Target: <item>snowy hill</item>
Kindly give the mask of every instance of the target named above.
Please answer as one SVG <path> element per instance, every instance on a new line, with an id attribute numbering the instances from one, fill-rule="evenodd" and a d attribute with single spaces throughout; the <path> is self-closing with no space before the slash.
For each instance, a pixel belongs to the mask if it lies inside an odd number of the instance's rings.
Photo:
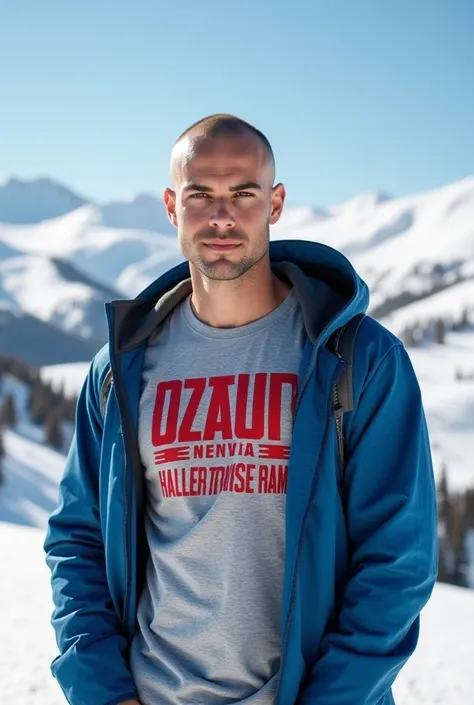
<path id="1" fill-rule="evenodd" d="M 9 647 L 0 649 L 0 678 L 3 702 L 18 705 L 65 705 L 66 701 L 57 683 L 50 674 L 49 665 L 57 653 L 54 634 L 49 622 L 52 610 L 49 569 L 45 566 L 43 549 L 44 529 L 0 523 L 0 562 L 8 567 L 8 579 L 0 583 L 0 599 L 7 608 L 3 610 L 0 625 L 0 643 Z M 421 615 L 421 633 L 417 649 L 394 683 L 394 694 L 397 704 L 404 705 L 472 705 L 472 694 L 474 690 L 474 674 L 471 664 L 469 645 L 472 640 L 472 625 L 474 621 L 474 592 L 451 586 L 437 584 L 430 600 Z"/>
<path id="2" fill-rule="evenodd" d="M 26 312 L 63 330 L 83 338 L 99 341 L 105 341 L 107 328 L 104 307 L 105 302 L 119 297 L 118 293 L 111 288 L 95 282 L 77 270 L 68 262 L 38 254 L 29 254 L 0 260 L 0 299 L 8 301 L 17 310 Z"/>
<path id="3" fill-rule="evenodd" d="M 383 316 L 414 300 L 424 299 L 459 280 L 472 279 L 474 274 L 474 176 L 439 189 L 418 195 L 390 200 L 380 194 L 367 194 L 331 210 L 331 217 L 319 218 L 299 224 L 293 224 L 291 209 L 273 229 L 273 236 L 278 239 L 286 237 L 319 241 L 343 251 L 369 285 L 371 293 L 371 311 Z"/>
<path id="4" fill-rule="evenodd" d="M 171 256 L 178 252 L 176 238 L 144 230 L 125 228 L 109 227 L 100 207 L 89 204 L 63 216 L 44 222 L 28 226 L 16 226 L 0 224 L 0 242 L 29 254 L 35 254 L 64 259 L 93 279 L 116 288 L 118 277 L 131 265 L 140 263 L 158 252 Z"/>

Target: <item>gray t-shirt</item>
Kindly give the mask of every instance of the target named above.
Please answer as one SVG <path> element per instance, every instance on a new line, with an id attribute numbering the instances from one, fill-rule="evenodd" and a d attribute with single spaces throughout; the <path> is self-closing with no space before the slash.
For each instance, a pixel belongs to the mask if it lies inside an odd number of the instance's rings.
<path id="1" fill-rule="evenodd" d="M 213 328 L 196 319 L 188 297 L 173 310 L 147 348 L 139 415 L 139 448 L 146 475 L 148 499 L 145 521 L 150 550 L 145 587 L 139 601 L 137 631 L 131 647 L 130 666 L 143 705 L 221 705 L 233 703 L 273 705 L 281 654 L 281 609 L 285 548 L 285 508 L 289 450 L 298 371 L 304 336 L 302 314 L 293 290 L 279 307 L 261 319 L 236 328 Z"/>

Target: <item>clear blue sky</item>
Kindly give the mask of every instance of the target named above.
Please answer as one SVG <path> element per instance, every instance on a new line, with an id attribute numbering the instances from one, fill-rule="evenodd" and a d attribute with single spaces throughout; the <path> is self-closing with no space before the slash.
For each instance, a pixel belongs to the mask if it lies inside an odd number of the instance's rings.
<path id="1" fill-rule="evenodd" d="M 367 190 L 381 189 L 397 196 L 423 190 L 474 174 L 474 2 L 470 0 L 206 0 L 187 0 L 0 0 L 0 179 L 13 174 L 23 179 L 46 174 L 93 198 L 103 200 L 146 191 L 160 194 L 168 181 L 168 156 L 176 136 L 194 121 L 214 112 L 231 112 L 252 122 L 268 136 L 276 154 L 277 178 L 286 184 L 290 203 L 335 204 Z"/>

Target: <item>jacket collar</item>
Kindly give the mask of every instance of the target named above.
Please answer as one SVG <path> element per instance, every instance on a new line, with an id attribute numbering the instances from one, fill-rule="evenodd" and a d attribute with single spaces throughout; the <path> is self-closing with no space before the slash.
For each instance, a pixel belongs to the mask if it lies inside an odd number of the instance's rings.
<path id="1" fill-rule="evenodd" d="M 325 245 L 308 241 L 283 240 L 270 242 L 270 259 L 273 272 L 293 287 L 301 307 L 306 330 L 312 345 L 324 344 L 334 330 L 343 325 L 356 314 L 365 312 L 369 302 L 368 288 L 347 259 L 339 252 Z M 166 272 L 133 300 L 117 300 L 106 305 L 114 309 L 114 352 L 120 352 L 133 349 L 144 343 L 156 330 L 177 304 L 187 297 L 192 291 L 188 262 L 184 262 Z"/>

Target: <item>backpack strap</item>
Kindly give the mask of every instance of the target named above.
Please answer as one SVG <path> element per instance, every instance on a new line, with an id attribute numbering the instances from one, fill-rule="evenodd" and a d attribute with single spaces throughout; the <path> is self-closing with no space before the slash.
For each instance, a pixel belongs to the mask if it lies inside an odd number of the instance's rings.
<path id="1" fill-rule="evenodd" d="M 334 332 L 327 343 L 327 347 L 346 363 L 333 388 L 334 414 L 335 418 L 338 450 L 339 479 L 338 483 L 344 508 L 346 499 L 345 482 L 346 451 L 343 424 L 343 416 L 345 412 L 352 411 L 354 407 L 353 384 L 353 362 L 355 342 L 358 330 L 366 314 L 357 314 L 348 323 Z"/>

